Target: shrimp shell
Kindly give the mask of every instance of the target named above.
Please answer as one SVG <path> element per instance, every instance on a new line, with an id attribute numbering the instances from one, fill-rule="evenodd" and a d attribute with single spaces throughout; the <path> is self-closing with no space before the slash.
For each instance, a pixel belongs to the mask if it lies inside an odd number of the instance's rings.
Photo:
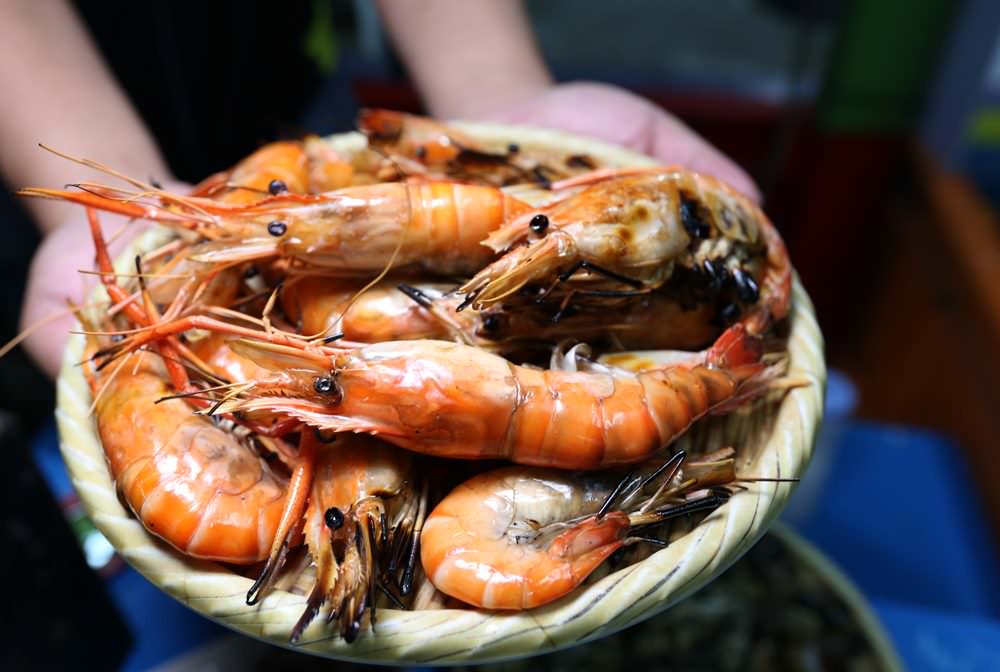
<path id="1" fill-rule="evenodd" d="M 593 469 L 644 460 L 680 436 L 699 418 L 748 399 L 764 389 L 758 382 L 766 367 L 760 363 L 761 345 L 738 325 L 729 329 L 711 349 L 687 362 L 624 376 L 526 368 L 473 347 L 436 341 L 387 342 L 344 352 L 326 360 L 324 355 L 258 343 L 242 343 L 239 351 L 253 358 L 275 353 L 274 375 L 215 407 L 214 412 L 264 410 L 287 414 L 320 429 L 372 433 L 402 448 L 441 457 L 469 459 L 507 459 L 518 463 L 572 469 Z M 329 371 L 321 369 L 323 361 L 329 361 Z"/>

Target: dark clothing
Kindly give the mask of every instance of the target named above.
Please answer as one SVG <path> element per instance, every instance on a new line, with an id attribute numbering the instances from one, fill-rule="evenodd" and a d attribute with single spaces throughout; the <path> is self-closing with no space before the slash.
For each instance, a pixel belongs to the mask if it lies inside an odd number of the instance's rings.
<path id="1" fill-rule="evenodd" d="M 193 182 L 228 166 L 267 141 L 303 134 L 299 119 L 323 82 L 316 65 L 308 59 L 304 45 L 316 3 L 243 0 L 196 1 L 174 0 L 167 2 L 77 2 L 78 9 L 120 83 L 137 107 L 178 178 Z M 345 2 L 333 2 L 343 10 Z"/>

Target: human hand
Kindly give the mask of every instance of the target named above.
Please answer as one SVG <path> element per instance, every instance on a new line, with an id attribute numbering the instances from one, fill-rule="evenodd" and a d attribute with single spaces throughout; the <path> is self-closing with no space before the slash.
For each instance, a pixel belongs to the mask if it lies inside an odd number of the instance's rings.
<path id="1" fill-rule="evenodd" d="M 100 280 L 98 276 L 81 274 L 80 270 L 92 270 L 94 266 L 94 245 L 84 211 L 76 205 L 54 204 L 47 210 L 55 217 L 62 216 L 44 237 L 32 260 L 21 310 L 21 331 L 40 325 L 22 344 L 44 371 L 54 379 L 61 367 L 66 341 L 76 321 L 68 306 L 79 306 L 89 297 L 93 288 Z M 125 218 L 101 213 L 100 218 L 112 258 L 116 258 L 136 236 L 148 227 L 148 223 L 136 221 L 129 223 Z M 191 187 L 175 182 L 166 185 L 166 189 L 185 194 Z"/>
<path id="2" fill-rule="evenodd" d="M 603 140 L 644 153 L 668 164 L 677 164 L 718 177 L 755 201 L 760 202 L 760 193 L 753 181 L 741 168 L 676 118 L 649 101 L 617 87 L 598 83 L 579 82 L 553 85 L 542 92 L 505 108 L 486 112 L 480 117 L 503 122 L 526 124 L 566 131 Z"/>

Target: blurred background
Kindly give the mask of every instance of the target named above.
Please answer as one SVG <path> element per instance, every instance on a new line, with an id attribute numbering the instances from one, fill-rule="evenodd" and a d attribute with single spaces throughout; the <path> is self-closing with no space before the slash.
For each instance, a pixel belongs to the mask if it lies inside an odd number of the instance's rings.
<path id="1" fill-rule="evenodd" d="M 668 108 L 753 174 L 765 196 L 765 207 L 790 246 L 790 256 L 814 302 L 835 373 L 829 386 L 828 419 L 811 482 L 804 484 L 788 519 L 833 558 L 876 604 L 898 646 L 908 656 L 918 625 L 981 618 L 987 627 L 1000 617 L 995 544 L 1000 539 L 1000 4 L 993 0 L 531 0 L 526 4 L 546 58 L 560 80 L 592 79 L 621 85 Z M 232 164 L 267 140 L 350 129 L 359 105 L 422 112 L 421 102 L 392 51 L 373 6 L 364 0 L 312 0 L 310 3 L 219 2 L 207 6 L 193 0 L 138 7 L 139 3 L 81 3 L 80 10 L 122 83 L 158 138 L 178 178 L 193 181 Z M 96 667 L 123 662 L 139 670 L 219 631 L 196 625 L 188 639 L 162 641 L 155 654 L 139 646 L 150 637 L 122 610 L 100 596 L 117 580 L 111 592 L 140 594 L 142 578 L 125 576 L 75 508 L 72 492 L 61 474 L 52 420 L 52 386 L 19 351 L 0 360 L 7 512 L 4 562 L 36 567 L 41 575 L 23 583 L 35 604 L 21 641 L 86 641 L 75 607 L 104 633 Z M 9 282 L 0 286 L 0 330 L 4 341 L 15 334 L 29 257 L 38 240 L 33 228 L 6 191 L 0 195 L 0 215 L 5 220 L 6 244 L 0 247 Z M 84 563 L 77 539 L 89 544 L 90 565 L 102 567 L 106 579 L 97 579 Z M 68 607 L 37 599 L 40 590 L 67 597 Z M 107 604 L 106 614 L 94 621 L 93 608 L 79 604 Z M 180 624 L 192 615 L 170 602 Z"/>

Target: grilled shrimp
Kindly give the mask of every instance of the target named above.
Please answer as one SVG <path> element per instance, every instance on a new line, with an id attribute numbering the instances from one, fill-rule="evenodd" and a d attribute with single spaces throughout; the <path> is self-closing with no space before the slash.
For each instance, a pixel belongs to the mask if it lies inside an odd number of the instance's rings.
<path id="1" fill-rule="evenodd" d="M 279 256 L 347 273 L 361 274 L 389 268 L 417 267 L 441 274 L 473 273 L 491 260 L 494 253 L 480 243 L 494 230 L 529 209 L 527 204 L 495 188 L 442 182 L 368 184 L 315 195 L 283 193 L 250 204 L 234 206 L 207 199 L 155 192 L 167 205 L 138 201 L 134 193 L 94 186 L 80 192 L 43 189 L 22 189 L 19 195 L 66 200 L 124 215 L 191 228 L 214 240 L 203 245 L 194 260 L 211 263 L 235 263 Z"/>
<path id="2" fill-rule="evenodd" d="M 473 347 L 437 341 L 388 342 L 328 355 L 323 348 L 298 349 L 263 343 L 240 343 L 239 351 L 262 361 L 271 356 L 272 376 L 215 405 L 215 412 L 266 410 L 287 415 L 324 430 L 372 433 L 402 448 L 442 457 L 472 459 L 508 459 L 517 463 L 573 469 L 591 469 L 645 460 L 680 436 L 699 417 L 734 406 L 763 390 L 760 343 L 738 325 L 728 329 L 708 351 L 692 356 L 691 360 L 635 374 L 618 375 L 544 370 L 522 367 Z"/>
<path id="3" fill-rule="evenodd" d="M 461 288 L 475 308 L 507 299 L 529 283 L 581 282 L 580 271 L 589 271 L 588 287 L 597 281 L 635 290 L 662 286 L 680 266 L 705 277 L 708 284 L 731 285 L 736 300 L 725 318 L 732 322 L 744 310 L 742 321 L 753 335 L 763 333 L 773 321 L 787 316 L 791 283 L 791 268 L 783 242 L 771 223 L 755 204 L 715 178 L 683 170 L 663 168 L 626 171 L 618 177 L 608 177 L 613 171 L 599 174 L 591 185 L 539 209 L 521 215 L 489 236 L 485 244 L 498 252 L 508 252 L 481 271 Z"/>
<path id="4" fill-rule="evenodd" d="M 477 142 L 459 131 L 432 119 L 384 109 L 365 109 L 360 112 L 357 122 L 358 129 L 366 136 L 370 147 L 395 157 L 402 157 L 425 164 L 446 164 L 456 160 L 464 149 L 478 150 L 479 146 Z"/>
<path id="5" fill-rule="evenodd" d="M 327 598 L 335 604 L 328 621 L 338 618 L 339 632 L 350 640 L 357 635 L 365 608 L 375 606 L 372 597 L 377 586 L 407 585 L 386 569 L 387 561 L 400 555 L 416 558 L 413 537 L 423 505 L 405 481 L 411 456 L 367 437 L 346 437 L 333 446 L 322 445 L 313 430 L 300 431 L 299 450 L 293 453 L 281 440 L 258 436 L 226 419 L 193 414 L 189 405 L 172 393 L 177 390 L 197 390 L 183 373 L 174 373 L 172 390 L 163 364 L 176 361 L 168 337 L 152 343 L 167 353 L 162 360 L 150 351 L 133 352 L 115 367 L 98 365 L 96 337 L 91 337 L 91 354 L 84 365 L 94 394 L 97 424 L 111 472 L 126 502 L 148 529 L 188 555 L 240 564 L 267 560 L 246 599 L 252 605 L 269 589 L 303 531 L 318 568 L 316 586 L 292 639 L 297 639 Z M 210 370 L 215 377 L 242 382 L 265 373 L 256 364 L 232 351 L 221 334 L 210 332 L 189 342 L 188 351 L 201 361 L 192 371 Z M 293 469 L 291 478 L 275 471 L 255 453 L 255 448 L 278 448 L 281 459 Z M 98 228 L 94 236 L 102 269 L 109 263 Z M 143 325 L 149 319 L 137 306 L 126 304 L 135 320 Z M 110 276 L 103 276 L 113 297 L 123 293 Z M 413 564 L 397 563 L 405 575 L 412 576 Z M 283 431 L 295 430 L 301 423 L 295 421 Z M 345 527 L 337 542 L 334 528 Z M 262 427 L 259 416 L 251 425 Z"/>
<path id="6" fill-rule="evenodd" d="M 567 338 L 577 338 L 589 343 L 607 343 L 624 349 L 699 349 L 711 343 L 722 331 L 714 321 L 716 307 L 710 303 L 688 305 L 671 294 L 659 292 L 596 306 L 580 303 L 564 308 L 558 300 L 532 300 L 487 307 L 482 310 L 462 309 L 462 297 L 450 291 L 454 286 L 441 283 L 386 279 L 370 287 L 362 280 L 338 277 L 307 276 L 284 283 L 280 295 L 285 316 L 304 334 L 328 336 L 338 334 L 351 341 L 370 343 L 394 340 L 432 339 L 451 340 L 497 352 L 509 351 L 529 342 L 557 342 Z"/>
<path id="7" fill-rule="evenodd" d="M 721 487 L 736 480 L 731 450 L 685 463 L 681 452 L 661 465 L 616 476 L 515 466 L 483 473 L 458 486 L 436 506 L 426 521 L 421 538 L 421 559 L 426 575 L 438 590 L 469 604 L 486 609 L 520 610 L 541 606 L 566 595 L 593 573 L 611 554 L 635 540 L 659 543 L 656 539 L 636 536 L 638 530 L 677 516 L 714 509 L 726 500 L 730 493 Z"/>

